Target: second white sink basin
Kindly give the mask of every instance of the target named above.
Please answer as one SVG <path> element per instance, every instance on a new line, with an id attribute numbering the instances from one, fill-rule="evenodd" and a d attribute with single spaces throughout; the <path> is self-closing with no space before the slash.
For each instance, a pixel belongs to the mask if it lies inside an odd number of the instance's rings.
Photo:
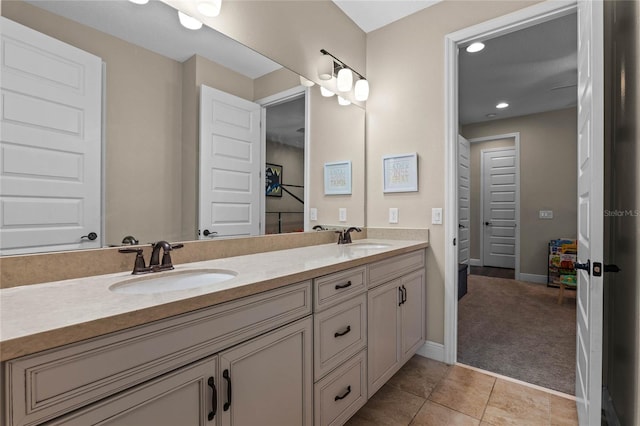
<path id="1" fill-rule="evenodd" d="M 229 280 L 235 277 L 237 273 L 233 271 L 207 269 L 209 270 L 195 270 L 168 272 L 147 275 L 119 282 L 109 287 L 109 290 L 117 293 L 128 294 L 152 294 L 183 290 L 215 285 Z"/>
<path id="2" fill-rule="evenodd" d="M 380 249 L 387 248 L 391 246 L 390 244 L 382 243 L 359 243 L 355 242 L 357 243 L 352 243 L 345 246 L 352 249 L 358 249 L 362 250 L 369 249 Z"/>

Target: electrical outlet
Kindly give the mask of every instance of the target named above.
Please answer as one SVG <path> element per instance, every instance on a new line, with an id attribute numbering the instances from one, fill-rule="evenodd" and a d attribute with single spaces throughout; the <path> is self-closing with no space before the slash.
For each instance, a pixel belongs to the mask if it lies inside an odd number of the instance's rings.
<path id="1" fill-rule="evenodd" d="M 389 208 L 389 223 L 392 224 L 397 224 L 398 222 L 398 217 L 399 213 L 398 208 Z"/>
<path id="2" fill-rule="evenodd" d="M 443 212 L 442 208 L 432 208 L 432 224 L 440 225 L 443 223 L 442 220 L 442 216 Z"/>
<path id="3" fill-rule="evenodd" d="M 553 211 L 551 210 L 540 210 L 539 213 L 539 219 L 553 219 Z"/>
<path id="4" fill-rule="evenodd" d="M 309 211 L 309 220 L 313 221 L 317 221 L 317 208 L 310 208 Z"/>
<path id="5" fill-rule="evenodd" d="M 345 208 L 339 208 L 339 221 L 342 222 L 346 222 L 347 220 L 347 209 Z"/>

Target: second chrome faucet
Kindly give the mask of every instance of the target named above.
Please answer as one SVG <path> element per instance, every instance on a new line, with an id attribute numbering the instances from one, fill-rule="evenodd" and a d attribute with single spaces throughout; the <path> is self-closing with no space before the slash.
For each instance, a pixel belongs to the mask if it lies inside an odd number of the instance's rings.
<path id="1" fill-rule="evenodd" d="M 136 275 L 141 274 L 171 270 L 174 269 L 171 258 L 170 253 L 172 250 L 182 248 L 184 244 L 171 244 L 165 241 L 159 241 L 152 244 L 152 252 L 148 267 L 145 262 L 142 248 L 125 248 L 119 249 L 119 252 L 124 253 L 136 253 L 136 257 L 132 274 Z M 160 263 L 160 250 L 163 250 L 163 255 L 162 260 Z"/>

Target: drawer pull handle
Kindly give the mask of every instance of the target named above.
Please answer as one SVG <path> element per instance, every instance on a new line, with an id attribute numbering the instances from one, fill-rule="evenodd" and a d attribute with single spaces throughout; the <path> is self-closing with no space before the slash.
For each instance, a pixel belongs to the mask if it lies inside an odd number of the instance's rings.
<path id="1" fill-rule="evenodd" d="M 334 401 L 342 400 L 343 399 L 347 397 L 351 392 L 351 386 L 348 386 L 346 392 L 342 395 L 335 396 Z"/>
<path id="2" fill-rule="evenodd" d="M 214 379 L 213 377 L 209 377 L 208 381 L 208 385 L 212 388 L 212 410 L 208 415 L 208 421 L 209 421 L 213 420 L 216 414 L 217 410 L 217 392 L 215 384 Z"/>
<path id="3" fill-rule="evenodd" d="M 223 409 L 224 411 L 228 411 L 230 407 L 232 399 L 232 386 L 228 368 L 223 371 L 223 377 L 227 382 L 227 402 L 223 405 Z"/>
<path id="4" fill-rule="evenodd" d="M 351 327 L 349 326 L 347 326 L 345 330 L 346 331 L 341 332 L 337 332 L 334 334 L 334 338 L 340 337 L 345 335 L 349 333 L 351 331 Z"/>
<path id="5" fill-rule="evenodd" d="M 350 287 L 352 284 L 353 283 L 349 280 L 347 283 L 343 284 L 340 285 L 340 284 L 335 285 L 335 289 L 338 290 Z"/>

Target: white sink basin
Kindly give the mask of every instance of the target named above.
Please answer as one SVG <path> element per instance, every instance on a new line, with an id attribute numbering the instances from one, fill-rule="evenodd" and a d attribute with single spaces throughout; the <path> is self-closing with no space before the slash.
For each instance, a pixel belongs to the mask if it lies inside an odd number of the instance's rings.
<path id="1" fill-rule="evenodd" d="M 359 243 L 355 242 L 357 243 L 352 243 L 345 246 L 351 249 L 361 250 L 372 249 L 380 249 L 387 248 L 391 246 L 390 244 L 382 243 Z"/>
<path id="2" fill-rule="evenodd" d="M 155 273 L 119 282 L 110 286 L 109 290 L 117 293 L 128 294 L 151 294 L 175 291 L 198 288 L 222 283 L 235 277 L 237 273 L 232 271 L 222 270 L 209 270 L 195 270 Z"/>

